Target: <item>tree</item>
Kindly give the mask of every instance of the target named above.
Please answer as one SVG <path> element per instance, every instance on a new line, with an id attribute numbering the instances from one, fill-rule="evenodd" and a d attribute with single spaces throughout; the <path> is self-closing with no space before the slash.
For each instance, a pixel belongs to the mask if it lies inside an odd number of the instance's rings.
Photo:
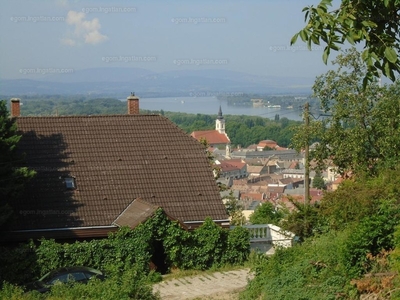
<path id="1" fill-rule="evenodd" d="M 367 68 L 358 52 L 353 48 L 339 55 L 333 63 L 338 65 L 338 69 L 329 71 L 325 74 L 318 77 L 313 87 L 314 95 L 320 99 L 325 118 L 321 120 L 311 120 L 309 128 L 300 127 L 293 141 L 296 148 L 301 148 L 304 143 L 306 133 L 311 135 L 318 140 L 318 144 L 314 150 L 310 152 L 310 159 L 317 159 L 320 169 L 324 168 L 327 161 L 332 160 L 341 175 L 346 173 L 376 175 L 380 169 L 395 169 L 400 161 L 400 83 L 396 82 L 389 86 L 380 87 L 376 79 L 363 90 L 363 79 L 367 71 Z"/>
<path id="2" fill-rule="evenodd" d="M 279 225 L 280 221 L 284 218 L 284 214 L 282 210 L 276 210 L 273 204 L 269 202 L 265 202 L 257 207 L 253 214 L 250 215 L 250 222 L 253 224 L 270 224 Z"/>
<path id="3" fill-rule="evenodd" d="M 243 206 L 240 204 L 238 199 L 233 195 L 233 191 L 231 190 L 225 204 L 227 212 L 231 220 L 230 223 L 232 225 L 242 225 L 246 223 L 246 219 L 244 215 L 243 214 Z"/>
<path id="4" fill-rule="evenodd" d="M 15 120 L 10 118 L 7 110 L 6 101 L 2 100 L 0 103 L 0 226 L 12 215 L 12 209 L 10 205 L 11 202 L 18 197 L 23 188 L 25 182 L 34 176 L 35 172 L 25 167 L 21 167 L 23 158 L 22 156 L 17 153 L 17 145 L 21 137 L 21 136 L 17 134 L 17 129 Z"/>
<path id="5" fill-rule="evenodd" d="M 366 1 L 354 0 L 342 0 L 339 8 L 328 12 L 328 7 L 332 6 L 332 0 L 323 0 L 316 6 L 309 6 L 304 8 L 306 26 L 292 37 L 291 44 L 294 44 L 299 35 L 303 42 L 306 42 L 310 51 L 312 44 L 320 45 L 321 39 L 326 45 L 323 54 L 323 60 L 326 65 L 331 50 L 339 50 L 341 45 L 347 41 L 350 45 L 363 44 L 364 48 L 362 55 L 362 60 L 367 64 L 367 71 L 363 79 L 363 87 L 365 88 L 368 82 L 372 81 L 374 76 L 379 76 L 379 70 L 394 82 L 395 74 L 400 72 L 400 63 L 398 57 L 398 53 L 400 49 L 399 29 L 400 21 L 399 13 L 400 7 L 400 0 L 370 0 Z"/>
<path id="6" fill-rule="evenodd" d="M 313 188 L 322 189 L 326 189 L 326 185 L 323 178 L 320 170 L 316 170 L 316 172 L 313 180 L 312 183 Z"/>
<path id="7" fill-rule="evenodd" d="M 270 151 L 274 150 L 274 149 L 268 146 L 265 146 L 263 149 L 263 151 Z"/>

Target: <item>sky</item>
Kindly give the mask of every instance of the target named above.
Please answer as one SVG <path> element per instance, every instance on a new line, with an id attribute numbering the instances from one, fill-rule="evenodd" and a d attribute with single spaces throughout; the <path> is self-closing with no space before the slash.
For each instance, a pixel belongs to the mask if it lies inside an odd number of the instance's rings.
<path id="1" fill-rule="evenodd" d="M 119 0 L 111 1 L 95 0 L 1 0 L 0 5 L 0 79 L 18 79 L 22 78 L 37 79 L 45 73 L 73 72 L 80 69 L 106 67 L 137 67 L 156 72 L 162 72 L 174 70 L 221 69 L 243 72 L 254 75 L 275 76 L 315 77 L 326 72 L 330 68 L 322 62 L 323 46 L 314 46 L 312 51 L 308 51 L 306 45 L 299 40 L 294 46 L 290 46 L 290 38 L 305 26 L 302 10 L 306 6 L 318 4 L 319 0 L 256 0 L 242 1 L 238 0 L 166 1 L 147 1 Z"/>

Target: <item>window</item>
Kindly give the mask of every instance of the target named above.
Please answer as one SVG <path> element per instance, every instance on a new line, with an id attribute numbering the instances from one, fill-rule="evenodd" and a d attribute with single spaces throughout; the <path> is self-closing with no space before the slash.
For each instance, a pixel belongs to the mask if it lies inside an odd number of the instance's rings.
<path id="1" fill-rule="evenodd" d="M 78 281 L 85 281 L 87 278 L 83 272 L 74 272 L 70 274 L 72 276 L 73 280 Z"/>
<path id="2" fill-rule="evenodd" d="M 56 282 L 67 283 L 68 281 L 68 274 L 62 274 L 60 275 L 55 277 L 50 281 L 46 283 L 52 285 L 58 283 Z"/>
<path id="3" fill-rule="evenodd" d="M 76 187 L 75 178 L 73 177 L 67 177 L 66 179 L 65 177 L 65 182 L 67 190 L 68 189 L 75 189 Z"/>

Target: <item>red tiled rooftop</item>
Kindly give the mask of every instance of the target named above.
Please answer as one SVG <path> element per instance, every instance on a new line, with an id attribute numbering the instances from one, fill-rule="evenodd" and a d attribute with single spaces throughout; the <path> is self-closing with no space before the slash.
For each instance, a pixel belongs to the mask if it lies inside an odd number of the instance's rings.
<path id="1" fill-rule="evenodd" d="M 205 131 L 195 131 L 190 135 L 194 138 L 199 141 L 200 141 L 201 137 L 207 140 L 208 144 L 229 144 L 230 142 L 229 138 L 224 134 L 219 133 L 217 130 L 209 130 Z"/>

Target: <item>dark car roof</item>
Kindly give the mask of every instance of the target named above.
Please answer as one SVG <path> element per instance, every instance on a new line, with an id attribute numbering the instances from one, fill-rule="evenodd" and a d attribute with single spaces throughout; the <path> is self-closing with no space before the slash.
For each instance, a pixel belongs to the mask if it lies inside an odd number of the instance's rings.
<path id="1" fill-rule="evenodd" d="M 81 266 L 74 266 L 72 267 L 65 267 L 53 270 L 45 274 L 40 280 L 42 280 L 47 277 L 49 276 L 53 276 L 58 274 L 76 272 L 80 272 L 84 271 L 98 274 L 102 274 L 103 273 L 99 270 L 93 268 Z"/>

